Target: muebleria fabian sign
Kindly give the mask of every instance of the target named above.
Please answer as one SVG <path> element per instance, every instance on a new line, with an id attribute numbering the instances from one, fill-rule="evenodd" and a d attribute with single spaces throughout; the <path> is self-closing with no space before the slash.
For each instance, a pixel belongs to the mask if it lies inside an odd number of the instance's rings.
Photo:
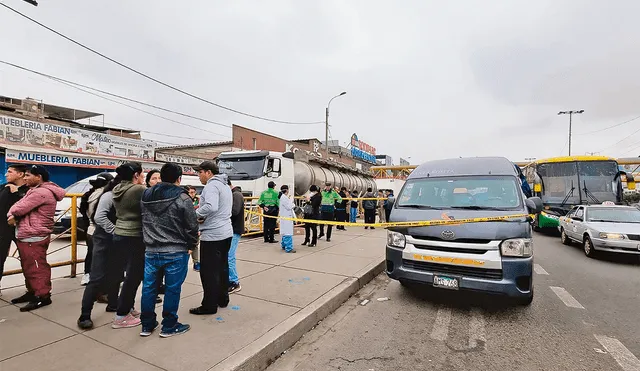
<path id="1" fill-rule="evenodd" d="M 105 169 L 115 169 L 119 161 L 116 159 L 108 159 L 88 157 L 84 157 L 64 154 L 51 154 L 34 152 L 18 151 L 7 149 L 6 152 L 6 163 L 31 163 L 45 165 L 79 167 Z"/>
<path id="2" fill-rule="evenodd" d="M 125 158 L 136 160 L 153 160 L 156 146 L 155 142 L 104 134 L 97 132 L 58 125 L 33 121 L 26 119 L 0 115 L 0 143 L 46 148 L 50 148 L 62 151 Z"/>

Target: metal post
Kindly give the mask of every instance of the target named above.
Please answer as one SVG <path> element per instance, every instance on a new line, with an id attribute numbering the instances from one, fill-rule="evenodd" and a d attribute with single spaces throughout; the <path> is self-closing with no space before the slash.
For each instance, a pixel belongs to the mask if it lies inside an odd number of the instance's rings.
<path id="1" fill-rule="evenodd" d="M 72 195 L 71 210 L 71 272 L 70 277 L 72 278 L 76 277 L 77 271 L 77 218 L 77 197 Z"/>
<path id="2" fill-rule="evenodd" d="M 573 112 L 569 112 L 570 119 L 569 126 L 569 139 L 568 146 L 569 156 L 571 156 L 571 143 L 572 125 L 572 116 Z"/>
<path id="3" fill-rule="evenodd" d="M 330 159 L 329 158 L 329 146 L 328 142 L 329 124 L 329 108 L 327 105 L 326 109 L 326 113 L 325 130 L 325 138 L 326 160 Z"/>

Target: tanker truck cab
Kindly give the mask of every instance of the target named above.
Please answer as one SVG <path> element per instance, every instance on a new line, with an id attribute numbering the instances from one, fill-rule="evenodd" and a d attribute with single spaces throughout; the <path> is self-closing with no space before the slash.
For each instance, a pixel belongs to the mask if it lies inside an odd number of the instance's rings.
<path id="1" fill-rule="evenodd" d="M 389 227 L 387 232 L 386 261 L 387 274 L 390 278 L 398 280 L 404 285 L 410 282 L 422 283 L 443 289 L 475 291 L 506 296 L 523 305 L 529 305 L 533 299 L 533 241 L 529 215 L 540 211 L 542 204 L 539 198 L 526 198 L 523 194 L 518 176 L 512 162 L 502 157 L 481 157 L 430 161 L 420 166 L 411 173 L 401 191 L 397 196 L 389 222 L 403 222 L 433 220 L 452 220 L 521 215 L 515 218 L 484 222 L 413 227 Z"/>
<path id="2" fill-rule="evenodd" d="M 262 150 L 257 150 L 253 151 L 222 152 L 217 159 L 220 172 L 227 175 L 234 186 L 239 186 L 243 189 L 243 194 L 248 197 L 258 197 L 262 191 L 267 190 L 269 181 L 274 181 L 277 185 L 277 190 L 282 185 L 287 184 L 292 190 L 294 185 L 293 177 L 294 171 L 294 164 L 292 158 L 288 158 L 281 153 Z"/>

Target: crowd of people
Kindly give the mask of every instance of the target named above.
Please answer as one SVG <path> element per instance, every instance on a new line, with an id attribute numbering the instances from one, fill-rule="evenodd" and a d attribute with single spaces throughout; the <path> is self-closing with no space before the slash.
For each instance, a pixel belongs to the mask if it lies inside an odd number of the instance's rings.
<path id="1" fill-rule="evenodd" d="M 85 287 L 77 325 L 84 330 L 93 328 L 91 316 L 95 302 L 107 304 L 106 311 L 115 314 L 111 328 L 118 329 L 142 326 L 141 336 L 150 336 L 159 326 L 155 311 L 156 304 L 163 303 L 161 337 L 168 337 L 185 333 L 191 327 L 178 321 L 178 312 L 181 289 L 187 275 L 190 256 L 193 261 L 193 269 L 199 272 L 203 288 L 201 305 L 188 311 L 193 315 L 210 315 L 229 305 L 229 295 L 241 290 L 235 256 L 244 228 L 244 198 L 240 187 L 234 187 L 213 161 L 206 161 L 195 168 L 204 187 L 199 196 L 194 186 L 181 187 L 182 166 L 167 162 L 161 169 L 149 171 L 145 176 L 141 164 L 136 162 L 124 163 L 117 168 L 115 177 L 108 173 L 101 173 L 90 181 L 91 189 L 81 197 L 80 212 L 87 222 L 87 267 L 82 282 Z M 65 197 L 65 190 L 50 181 L 48 170 L 41 165 L 8 165 L 7 182 L 0 190 L 0 209 L 7 218 L 0 225 L 0 268 L 4 267 L 11 243 L 16 242 L 25 279 L 26 293 L 10 301 L 14 304 L 27 303 L 20 310 L 31 311 L 51 304 L 51 269 L 46 257 L 54 224 L 56 204 Z M 319 235 L 316 220 L 355 222 L 359 211 L 358 193 L 326 183 L 322 191 L 315 185 L 310 187 L 303 208 L 305 223 L 305 239 L 302 244 L 313 248 L 326 234 L 326 242 L 331 241 L 332 225 L 320 225 Z M 264 243 L 275 243 L 276 217 L 280 217 L 281 248 L 287 253 L 296 253 L 293 243 L 293 220 L 296 207 L 287 185 L 283 185 L 277 193 L 275 182 L 270 182 L 257 203 L 268 218 L 264 218 Z M 393 192 L 375 194 L 370 187 L 363 196 L 362 206 L 366 224 L 374 224 L 377 210 L 382 223 L 387 220 L 393 201 Z M 141 312 L 134 309 L 134 300 L 142 284 Z M 345 226 L 337 226 L 337 230 L 346 230 Z"/>
<path id="2" fill-rule="evenodd" d="M 318 223 L 312 222 L 316 220 L 346 222 L 356 223 L 359 212 L 359 193 L 355 191 L 350 191 L 345 187 L 338 189 L 328 181 L 321 191 L 315 184 L 311 186 L 305 198 L 303 209 L 305 224 L 305 238 L 302 246 L 315 247 L 318 241 L 326 236 L 326 241 L 331 242 L 333 225 L 327 225 L 325 235 L 325 225 L 320 223 L 318 232 Z M 263 209 L 264 219 L 264 243 L 278 243 L 274 238 L 276 226 L 276 216 L 283 218 L 296 218 L 294 211 L 295 206 L 289 194 L 289 187 L 285 185 L 281 186 L 280 193 L 275 191 L 276 184 L 272 180 L 268 185 L 268 189 L 261 193 L 258 204 Z M 393 191 L 380 192 L 376 195 L 370 187 L 362 197 L 362 206 L 364 210 L 365 224 L 375 224 L 376 209 L 378 211 L 380 224 L 388 220 L 394 201 Z M 293 221 L 285 219 L 280 219 L 280 233 L 282 237 L 281 246 L 286 253 L 296 253 L 293 243 Z M 336 230 L 346 231 L 345 226 L 337 225 Z M 374 227 L 365 226 L 365 230 Z"/>
<path id="3" fill-rule="evenodd" d="M 160 324 L 156 319 L 155 306 L 160 301 L 159 294 L 164 293 L 160 337 L 168 337 L 185 333 L 191 327 L 178 321 L 178 311 L 181 289 L 187 275 L 190 253 L 193 258 L 195 270 L 199 271 L 203 288 L 203 298 L 200 306 L 190 309 L 191 315 L 210 315 L 228 306 L 230 294 L 241 290 L 235 263 L 235 252 L 244 229 L 244 201 L 240 187 L 234 187 L 213 161 L 205 161 L 195 169 L 204 187 L 199 197 L 195 188 L 181 186 L 182 166 L 168 162 L 159 170 L 149 171 L 145 177 L 140 163 L 130 162 L 118 166 L 115 177 L 103 172 L 90 182 L 92 187 L 81 199 L 81 214 L 88 220 L 87 243 L 90 250 L 88 276 L 77 323 L 81 329 L 92 329 L 91 313 L 96 301 L 108 304 L 105 311 L 116 313 L 111 327 L 115 329 L 136 327 L 142 324 L 141 336 L 150 336 Z M 31 311 L 51 304 L 51 269 L 46 257 L 54 222 L 56 204 L 65 197 L 65 190 L 49 181 L 49 172 L 40 165 L 26 166 L 8 165 L 7 182 L 0 190 L 0 207 L 7 217 L 6 222 L 0 223 L 0 267 L 4 267 L 11 243 L 17 244 L 27 290 L 25 294 L 10 301 L 14 304 L 27 303 L 20 310 Z M 134 310 L 134 302 L 139 286 L 142 285 L 141 312 Z"/>

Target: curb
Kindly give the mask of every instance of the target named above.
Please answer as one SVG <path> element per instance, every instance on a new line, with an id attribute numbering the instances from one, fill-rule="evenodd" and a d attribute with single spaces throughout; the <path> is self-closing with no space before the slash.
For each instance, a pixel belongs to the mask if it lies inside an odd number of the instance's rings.
<path id="1" fill-rule="evenodd" d="M 263 371 L 285 351 L 291 347 L 305 334 L 330 314 L 336 310 L 354 294 L 379 274 L 385 270 L 385 259 L 378 263 L 374 263 L 357 273 L 357 277 L 347 278 L 342 282 L 306 307 L 273 328 L 265 334 L 253 342 L 213 367 L 208 371 Z"/>

